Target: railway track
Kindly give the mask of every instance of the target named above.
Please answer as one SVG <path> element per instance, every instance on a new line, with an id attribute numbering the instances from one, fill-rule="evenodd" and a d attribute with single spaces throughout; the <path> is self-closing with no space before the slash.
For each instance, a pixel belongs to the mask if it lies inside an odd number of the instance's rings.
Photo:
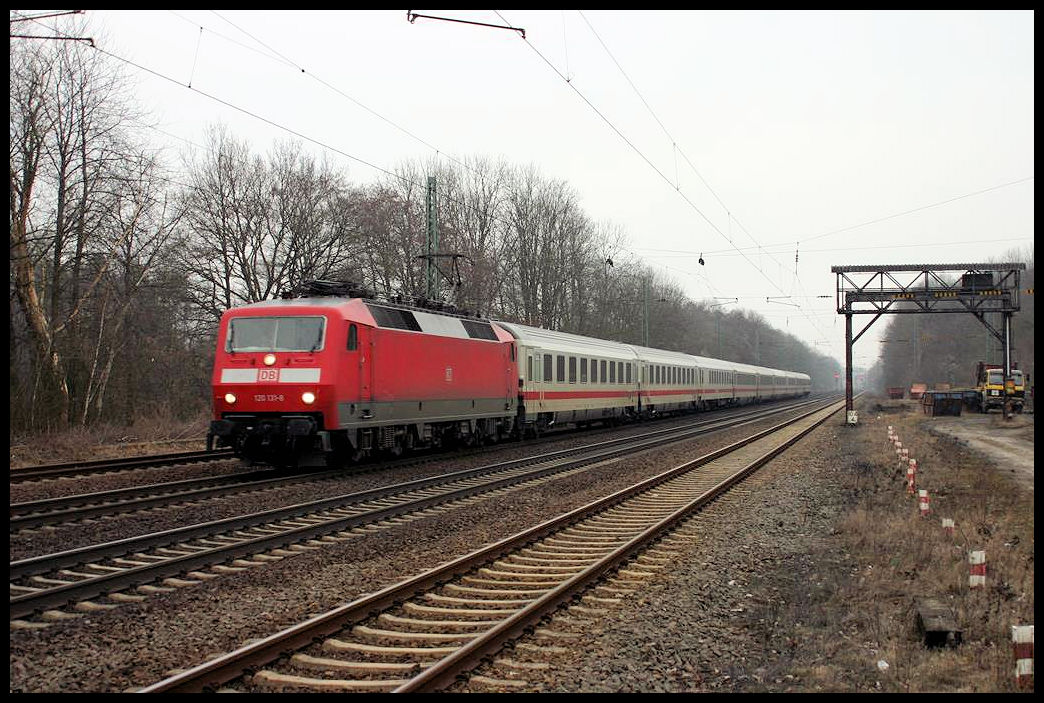
<path id="1" fill-rule="evenodd" d="M 187 692 L 220 689 L 242 691 L 427 691 L 443 689 L 483 661 L 498 654 L 507 643 L 531 631 L 551 642 L 570 634 L 538 627 L 544 619 L 564 608 L 581 621 L 598 615 L 599 602 L 616 601 L 622 596 L 620 581 L 598 590 L 604 579 L 615 574 L 636 589 L 654 571 L 669 566 L 673 555 L 664 538 L 705 505 L 733 487 L 843 407 L 843 402 L 833 402 L 653 477 L 470 554 L 148 686 L 141 692 Z M 497 665 L 523 673 L 541 665 L 516 654 L 496 660 Z"/>
<path id="2" fill-rule="evenodd" d="M 639 438 L 628 437 L 390 486 L 165 531 L 10 562 L 10 616 L 17 626 L 34 626 L 23 619 L 34 615 L 53 620 L 77 616 L 57 609 L 69 606 L 81 611 L 103 610 L 156 593 L 254 567 L 360 534 L 458 507 L 466 501 L 550 479 L 607 459 L 747 423 L 794 408 L 788 407 L 754 411 L 743 416 L 702 421 L 688 427 L 658 429 Z M 89 599 L 106 597 L 109 602 L 95 603 Z"/>
<path id="3" fill-rule="evenodd" d="M 74 523 L 81 520 L 153 508 L 180 507 L 210 499 L 242 493 L 276 489 L 280 487 L 343 477 L 344 469 L 332 469 L 290 474 L 273 468 L 224 476 L 189 479 L 14 503 L 10 504 L 9 529 L 11 533 L 43 526 Z M 385 471 L 444 458 L 444 456 L 419 455 L 421 456 L 373 465 L 362 465 L 354 472 L 371 471 Z M 496 451 L 500 447 L 491 447 L 484 450 L 471 450 L 467 456 L 484 451 Z M 721 418 L 743 417 L 746 413 L 742 411 L 737 414 L 728 414 Z M 544 437 L 541 441 L 554 441 L 558 437 Z"/>
<path id="4" fill-rule="evenodd" d="M 10 482 L 15 483 L 34 480 L 83 476 L 93 474 L 192 463 L 229 459 L 235 457 L 230 449 L 220 449 L 209 451 L 203 450 L 82 462 L 74 462 L 58 464 L 34 466 L 10 469 Z"/>

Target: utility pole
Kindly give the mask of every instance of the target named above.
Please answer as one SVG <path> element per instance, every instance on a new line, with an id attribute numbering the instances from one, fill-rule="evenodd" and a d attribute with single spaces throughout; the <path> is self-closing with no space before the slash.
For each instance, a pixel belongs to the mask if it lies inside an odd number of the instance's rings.
<path id="1" fill-rule="evenodd" d="M 426 203 L 427 225 L 426 249 L 427 253 L 426 264 L 426 278 L 427 284 L 426 297 L 431 300 L 438 299 L 438 271 L 433 257 L 438 251 L 438 224 L 436 194 L 436 179 L 433 175 L 428 178 Z"/>
<path id="2" fill-rule="evenodd" d="M 648 347 L 650 343 L 649 338 L 649 284 L 648 277 L 643 278 L 643 291 L 644 295 L 643 308 L 643 346 Z"/>

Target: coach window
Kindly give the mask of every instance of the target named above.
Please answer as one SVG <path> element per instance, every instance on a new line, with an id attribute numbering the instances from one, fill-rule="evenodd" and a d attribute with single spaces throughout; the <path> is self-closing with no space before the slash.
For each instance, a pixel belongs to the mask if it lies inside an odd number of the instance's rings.
<path id="1" fill-rule="evenodd" d="M 631 385 L 632 381 L 632 364 L 628 363 L 626 367 L 626 373 L 627 377 L 626 382 Z"/>
<path id="2" fill-rule="evenodd" d="M 552 356 L 549 354 L 543 354 L 543 381 L 548 383 L 552 382 Z"/>
<path id="3" fill-rule="evenodd" d="M 600 360 L 600 371 L 599 376 L 603 384 L 607 382 L 606 360 Z"/>
<path id="4" fill-rule="evenodd" d="M 557 382 L 561 383 L 565 382 L 565 355 L 557 355 L 556 360 L 556 367 L 557 375 L 556 373 Z"/>
<path id="5" fill-rule="evenodd" d="M 358 347 L 358 333 L 356 324 L 353 323 L 349 325 L 347 341 L 347 350 L 352 351 L 356 350 Z"/>
<path id="6" fill-rule="evenodd" d="M 587 383 L 588 379 L 588 359 L 583 357 L 580 361 L 580 383 Z"/>
<path id="7" fill-rule="evenodd" d="M 613 362 L 609 362 L 609 383 L 616 383 L 616 364 Z"/>
<path id="8" fill-rule="evenodd" d="M 576 383 L 577 377 L 577 359 L 574 357 L 569 357 L 569 383 Z"/>
<path id="9" fill-rule="evenodd" d="M 533 357 L 531 354 L 527 356 L 527 372 L 526 376 L 528 381 L 530 382 L 534 381 L 533 370 Z"/>

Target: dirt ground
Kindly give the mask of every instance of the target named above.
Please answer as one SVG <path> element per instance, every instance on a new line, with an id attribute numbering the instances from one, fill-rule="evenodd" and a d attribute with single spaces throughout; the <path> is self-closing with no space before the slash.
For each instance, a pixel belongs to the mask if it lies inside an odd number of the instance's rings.
<path id="1" fill-rule="evenodd" d="M 951 436 L 970 449 L 983 455 L 999 465 L 1013 468 L 1015 480 L 1033 492 L 1034 484 L 1033 457 L 1034 431 L 1033 415 L 1015 415 L 1007 421 L 998 413 L 984 414 L 970 414 L 957 417 L 942 417 L 926 419 L 925 426 L 930 432 Z"/>

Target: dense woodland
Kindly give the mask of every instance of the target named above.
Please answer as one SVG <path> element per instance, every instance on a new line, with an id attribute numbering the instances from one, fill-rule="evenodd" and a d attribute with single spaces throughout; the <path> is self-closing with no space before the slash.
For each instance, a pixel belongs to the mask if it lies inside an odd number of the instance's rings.
<path id="1" fill-rule="evenodd" d="M 10 363 L 11 433 L 33 432 L 101 422 L 120 424 L 142 415 L 197 416 L 206 411 L 215 326 L 225 308 L 274 297 L 307 278 L 354 280 L 383 295 L 424 296 L 425 286 L 426 187 L 429 175 L 437 180 L 440 251 L 462 254 L 459 278 L 444 277 L 442 293 L 457 305 L 496 318 L 631 343 L 642 342 L 643 307 L 648 298 L 650 346 L 807 372 L 817 388 L 835 388 L 839 363 L 771 326 L 756 314 L 686 298 L 681 288 L 621 252 L 622 232 L 581 209 L 578 194 L 568 183 L 542 175 L 537 167 L 478 157 L 451 164 L 413 161 L 370 183 L 356 183 L 292 141 L 263 152 L 218 125 L 210 129 L 205 147 L 172 154 L 154 149 L 148 119 L 133 99 L 131 82 L 103 55 L 80 43 L 12 40 L 10 76 Z"/>

